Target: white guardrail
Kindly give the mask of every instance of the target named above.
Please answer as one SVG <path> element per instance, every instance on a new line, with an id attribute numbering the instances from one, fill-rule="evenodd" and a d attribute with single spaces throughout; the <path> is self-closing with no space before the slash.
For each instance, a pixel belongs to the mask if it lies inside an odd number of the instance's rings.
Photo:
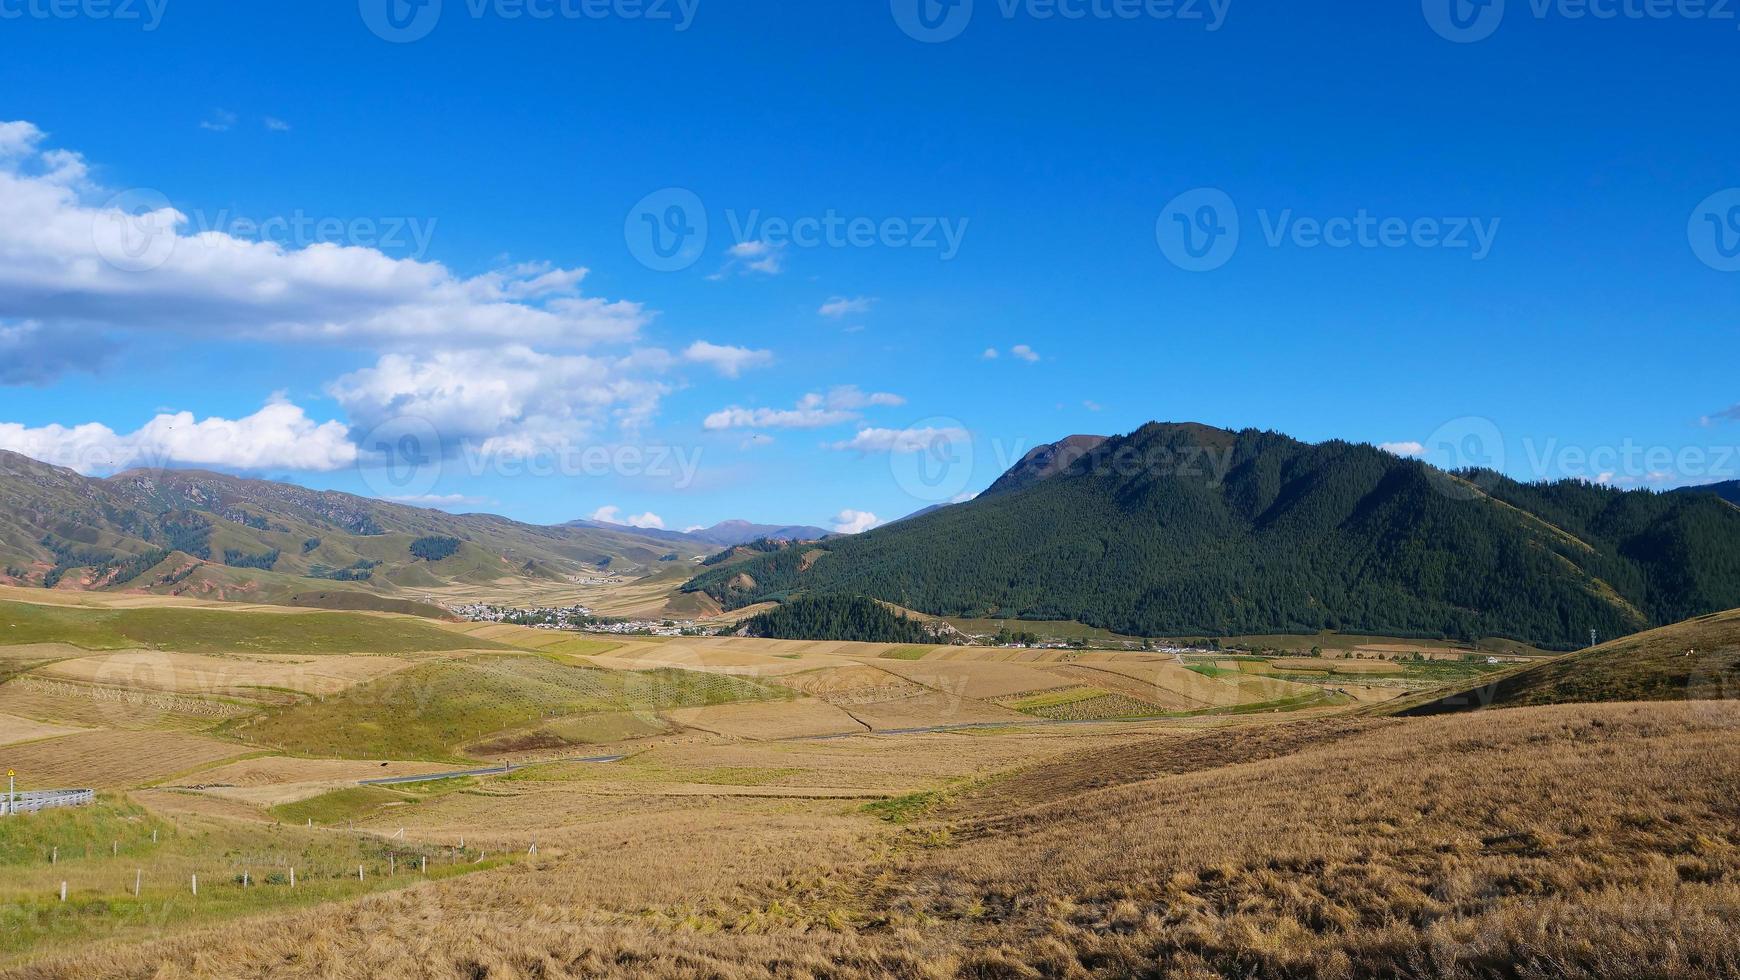
<path id="1" fill-rule="evenodd" d="M 28 791 L 9 794 L 0 792 L 0 815 L 8 815 L 34 812 L 46 809 L 87 805 L 93 803 L 95 798 L 94 789 L 69 789 L 68 790 Z"/>

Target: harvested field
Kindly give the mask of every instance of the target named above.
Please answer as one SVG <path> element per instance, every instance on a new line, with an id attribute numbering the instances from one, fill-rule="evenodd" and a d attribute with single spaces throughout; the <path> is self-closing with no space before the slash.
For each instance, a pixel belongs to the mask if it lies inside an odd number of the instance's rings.
<path id="1" fill-rule="evenodd" d="M 959 697 L 972 698 L 994 698 L 1060 687 L 1067 683 L 1045 670 L 1015 663 L 988 663 L 973 661 L 948 661 L 927 659 L 919 661 L 883 660 L 878 665 L 884 670 L 913 682 Z"/>
<path id="2" fill-rule="evenodd" d="M 815 669 L 779 677 L 781 685 L 838 705 L 849 705 L 894 700 L 924 693 L 926 689 L 899 676 L 869 665 L 852 664 L 847 666 Z"/>
<path id="3" fill-rule="evenodd" d="M 248 747 L 193 735 L 167 732 L 91 731 L 6 747 L 0 760 L 4 768 L 17 769 L 20 790 L 78 787 L 103 788 L 128 787 L 198 768 L 213 762 L 246 753 Z"/>
<path id="4" fill-rule="evenodd" d="M 0 686 L 0 710 L 28 717 L 85 727 L 98 726 L 131 730 L 156 729 L 204 729 L 248 712 L 252 707 L 229 701 L 118 687 L 100 686 L 26 675 Z"/>
<path id="5" fill-rule="evenodd" d="M 731 737 L 754 739 L 778 739 L 865 731 L 869 729 L 840 708 L 819 700 L 803 699 L 791 702 L 753 703 L 676 709 L 668 711 L 668 717 L 677 724 Z"/>
<path id="6" fill-rule="evenodd" d="M 268 656 L 230 657 L 150 651 L 132 651 L 92 655 L 51 665 L 35 671 L 35 675 L 103 685 L 188 694 L 249 697 L 262 693 L 259 688 L 278 689 L 324 696 L 409 666 L 413 662 L 384 656 L 354 656 L 338 655 L 319 657 Z"/>
<path id="7" fill-rule="evenodd" d="M 1031 720 L 1028 716 L 987 702 L 953 696 L 940 692 L 932 692 L 898 700 L 854 705 L 849 710 L 852 716 L 874 730 L 882 730 L 1000 722 L 1022 722 Z"/>
<path id="8" fill-rule="evenodd" d="M 8 714 L 0 714 L 0 746 L 75 733 L 83 730 L 75 727 L 57 725 Z"/>

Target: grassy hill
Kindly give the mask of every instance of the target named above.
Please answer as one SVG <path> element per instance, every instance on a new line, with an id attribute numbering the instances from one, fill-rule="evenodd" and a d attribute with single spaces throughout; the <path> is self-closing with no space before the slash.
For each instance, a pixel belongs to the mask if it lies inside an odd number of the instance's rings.
<path id="1" fill-rule="evenodd" d="M 978 498 L 861 535 L 766 555 L 703 573 L 689 585 L 732 608 L 798 593 L 872 596 L 932 615 L 1077 621 L 1131 636 L 1202 636 L 1331 631 L 1468 640 L 1500 635 L 1559 650 L 1574 648 L 1593 629 L 1614 637 L 1740 604 L 1740 510 L 1712 495 L 1627 492 L 1575 482 L 1524 485 L 1491 472 L 1452 474 L 1366 446 L 1336 441 L 1310 445 L 1276 433 L 1157 423 L 1090 446 L 1080 440 Z"/>
<path id="2" fill-rule="evenodd" d="M 454 515 L 333 492 L 197 471 L 134 471 L 99 480 L 0 451 L 0 584 L 69 588 L 133 590 L 279 602 L 298 594 L 334 590 L 387 594 L 459 584 L 482 586 L 506 580 L 558 583 L 603 569 L 628 575 L 656 567 L 677 540 L 701 554 L 713 549 L 707 543 L 677 535 L 654 538 L 611 526 L 535 527 L 488 514 Z M 434 540 L 458 542 L 456 548 L 431 551 L 418 544 Z"/>
<path id="3" fill-rule="evenodd" d="M 1705 700 L 1740 699 L 1740 610 L 1732 610 L 1641 633 L 1543 663 L 1508 672 L 1479 686 L 1433 697 L 1398 712 L 1412 717 L 1486 708 L 1590 702 Z"/>

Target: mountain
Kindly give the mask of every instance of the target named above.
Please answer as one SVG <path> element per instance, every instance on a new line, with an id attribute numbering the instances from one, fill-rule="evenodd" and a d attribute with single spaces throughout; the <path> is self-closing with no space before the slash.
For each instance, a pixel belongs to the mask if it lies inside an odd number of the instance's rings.
<path id="1" fill-rule="evenodd" d="M 1682 488 L 1673 492 L 1689 494 L 1708 494 L 1716 496 L 1733 504 L 1740 505 L 1740 480 Z"/>
<path id="2" fill-rule="evenodd" d="M 832 536 L 833 532 L 814 526 L 787 526 L 756 524 L 741 520 L 727 520 L 711 527 L 690 532 L 693 537 L 724 547 L 734 546 L 761 539 L 786 541 L 817 540 Z"/>
<path id="3" fill-rule="evenodd" d="M 986 490 L 987 494 L 1011 492 L 1044 480 L 1065 470 L 1077 460 L 1106 442 L 1107 437 L 1091 435 L 1073 435 L 1057 442 L 1040 446 L 1029 452 Z"/>
<path id="4" fill-rule="evenodd" d="M 627 528 L 538 527 L 487 514 L 455 515 L 339 493 L 193 470 L 128 471 L 103 480 L 0 450 L 0 584 L 129 589 L 261 600 L 285 600 L 333 589 L 387 594 L 459 583 L 486 584 L 506 579 L 558 583 L 605 568 L 629 573 L 655 567 L 672 547 Z"/>
<path id="5" fill-rule="evenodd" d="M 1581 646 L 1590 632 L 1618 636 L 1740 604 L 1740 510 L 1710 495 L 1631 492 L 1574 482 L 1522 484 L 1491 472 L 1446 473 L 1365 445 L 1334 441 L 1311 445 L 1271 432 L 1153 423 L 1131 434 L 1098 442 L 1066 464 L 1032 454 L 979 498 L 858 535 L 768 554 L 699 575 L 688 585 L 734 608 L 799 592 L 870 596 L 933 615 L 1075 620 L 1127 634 L 1182 637 L 1324 630 L 1465 639 L 1500 635 L 1560 649 Z"/>

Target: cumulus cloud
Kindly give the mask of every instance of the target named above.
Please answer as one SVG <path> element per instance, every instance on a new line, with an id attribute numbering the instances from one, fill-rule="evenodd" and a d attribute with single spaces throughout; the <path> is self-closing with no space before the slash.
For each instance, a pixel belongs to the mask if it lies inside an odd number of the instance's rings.
<path id="1" fill-rule="evenodd" d="M 518 342 L 570 348 L 632 340 L 649 317 L 639 304 L 582 296 L 578 287 L 587 270 L 525 265 L 462 278 L 437 262 L 392 258 L 377 249 L 323 242 L 294 247 L 207 230 L 154 191 L 137 190 L 114 194 L 89 186 L 83 157 L 68 151 L 43 149 L 43 133 L 28 122 L 0 123 L 0 318 L 33 320 L 48 328 L 169 329 L 213 336 L 311 340 L 376 346 Z"/>
<path id="2" fill-rule="evenodd" d="M 836 533 L 849 534 L 858 534 L 878 526 L 882 521 L 872 512 L 849 509 L 844 509 L 834 519 L 832 528 Z"/>
<path id="3" fill-rule="evenodd" d="M 1000 357 L 999 351 L 993 347 L 985 350 L 981 356 L 983 359 L 990 360 L 994 360 Z"/>
<path id="4" fill-rule="evenodd" d="M 830 299 L 819 308 L 818 313 L 823 316 L 834 318 L 840 318 L 849 315 L 857 315 L 867 313 L 875 302 L 873 298 L 863 297 L 849 298 L 837 296 Z"/>
<path id="5" fill-rule="evenodd" d="M 1018 344 L 1011 348 L 1011 353 L 1013 357 L 1032 363 L 1041 360 L 1040 356 L 1029 346 L 1025 344 Z"/>
<path id="6" fill-rule="evenodd" d="M 98 422 L 67 427 L 56 424 L 32 428 L 15 423 L 0 423 L 0 447 L 87 474 L 106 474 L 133 467 L 155 467 L 176 464 L 243 470 L 284 469 L 327 472 L 354 464 L 357 452 L 345 425 L 335 421 L 316 423 L 298 406 L 278 397 L 254 414 L 236 420 L 214 417 L 198 420 L 189 412 L 160 414 L 132 433 L 121 434 Z"/>
<path id="7" fill-rule="evenodd" d="M 1379 444 L 1378 449 L 1403 457 L 1419 457 L 1425 455 L 1426 449 L 1424 445 L 1417 441 L 1400 441 L 1396 442 L 1386 442 Z"/>
<path id="8" fill-rule="evenodd" d="M 345 409 L 360 433 L 403 417 L 420 420 L 433 427 L 444 445 L 474 444 L 486 455 L 527 455 L 555 445 L 592 438 L 610 423 L 629 429 L 648 423 L 669 386 L 645 373 L 668 364 L 669 355 L 651 349 L 622 357 L 550 354 L 515 345 L 485 354 L 462 351 L 437 351 L 426 355 L 386 354 L 373 366 L 343 376 L 330 385 L 327 392 Z"/>
<path id="9" fill-rule="evenodd" d="M 719 345 L 704 341 L 695 341 L 683 352 L 684 360 L 709 366 L 725 377 L 736 378 L 746 369 L 764 366 L 772 362 L 772 352 L 765 350 L 756 350 L 735 346 Z"/>
<path id="10" fill-rule="evenodd" d="M 591 516 L 591 520 L 615 525 L 645 529 L 665 529 L 664 521 L 657 515 L 649 511 L 641 514 L 621 516 L 621 508 L 613 505 L 599 507 Z"/>
<path id="11" fill-rule="evenodd" d="M 851 439 L 830 444 L 828 448 L 838 451 L 853 451 L 863 453 L 912 453 L 932 450 L 936 446 L 968 441 L 971 437 L 965 429 L 957 427 L 923 427 L 899 429 L 879 428 L 863 428 Z"/>
<path id="12" fill-rule="evenodd" d="M 804 395 L 792 409 L 729 407 L 711 414 L 704 420 L 704 428 L 713 431 L 736 428 L 818 428 L 860 419 L 863 409 L 874 406 L 899 406 L 906 402 L 900 395 L 884 392 L 867 393 L 855 386 L 837 386 L 825 394 L 811 393 Z"/>

